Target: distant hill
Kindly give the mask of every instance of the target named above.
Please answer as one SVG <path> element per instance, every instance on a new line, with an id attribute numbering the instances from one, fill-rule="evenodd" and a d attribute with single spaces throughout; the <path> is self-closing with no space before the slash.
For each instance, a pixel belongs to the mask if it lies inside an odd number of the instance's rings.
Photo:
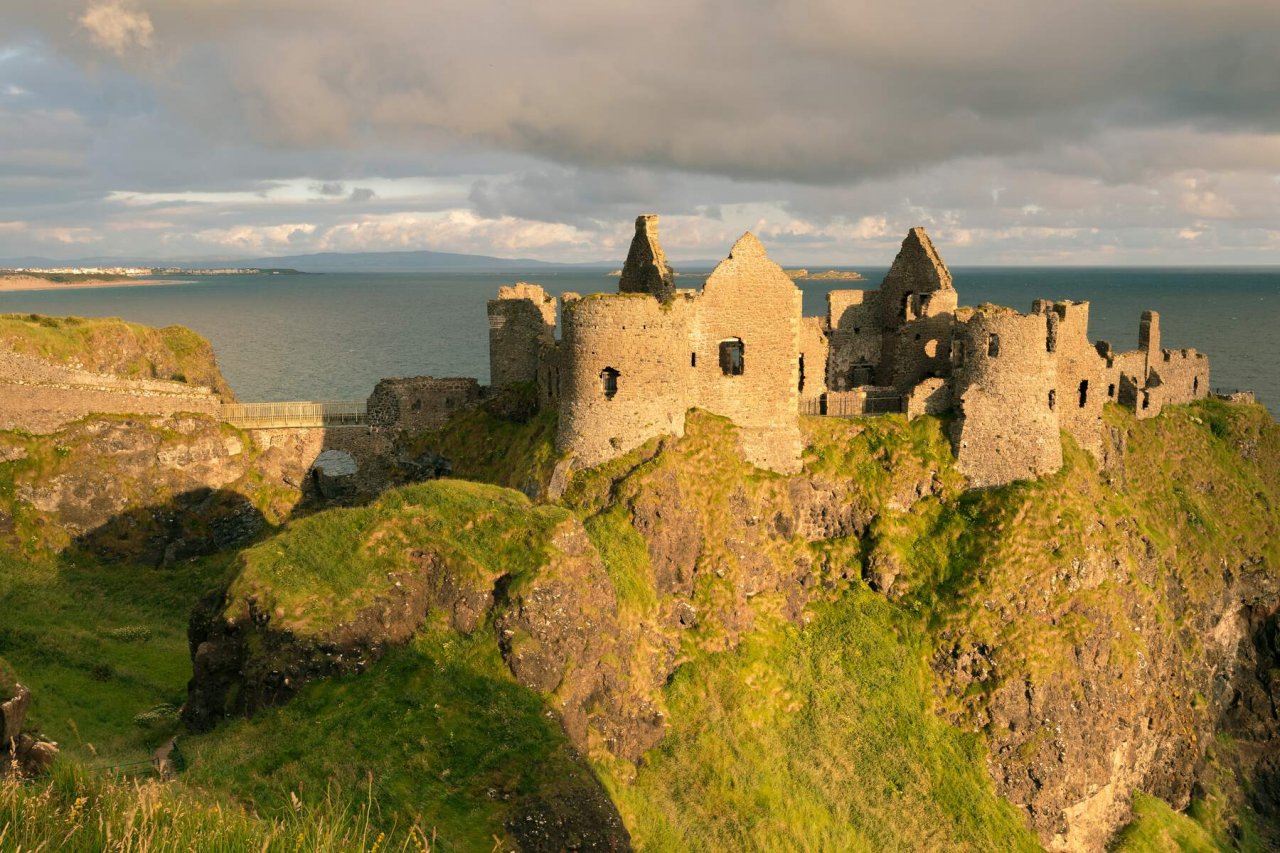
<path id="1" fill-rule="evenodd" d="M 239 267 L 286 268 L 309 273 L 338 272 L 386 272 L 390 273 L 436 271 L 444 272 L 487 271 L 495 270 L 616 267 L 618 261 L 607 261 L 567 264 L 527 259 L 502 258 L 490 256 L 420 250 L 415 251 L 360 252 L 354 253 L 327 252 L 276 257 L 181 259 L 87 257 L 67 260 L 33 257 L 0 259 L 0 268 L 87 266 L 165 266 L 209 269 L 230 266 Z"/>

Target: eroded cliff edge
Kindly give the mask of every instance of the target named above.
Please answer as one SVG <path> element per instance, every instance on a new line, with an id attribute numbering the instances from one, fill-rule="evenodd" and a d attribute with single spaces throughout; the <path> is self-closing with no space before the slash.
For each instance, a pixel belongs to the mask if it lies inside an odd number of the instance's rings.
<path id="1" fill-rule="evenodd" d="M 1109 407 L 1109 449 L 1104 470 L 1064 438 L 1065 467 L 1052 477 L 993 490 L 966 491 L 936 419 L 809 420 L 804 471 L 791 477 L 764 473 L 739 461 L 730 424 L 696 414 L 684 439 L 655 442 L 573 480 L 557 504 L 535 504 L 510 491 L 445 481 L 393 492 L 369 507 L 323 513 L 244 553 L 236 578 L 194 617 L 191 638 L 196 671 L 185 715 L 198 728 L 287 700 L 314 678 L 360 672 L 377 679 L 379 657 L 416 636 L 451 634 L 494 645 L 516 683 L 545 700 L 578 751 L 590 757 L 632 834 L 651 841 L 673 832 L 715 843 L 741 843 L 755 818 L 723 813 L 716 774 L 752 779 L 748 754 L 786 745 L 791 763 L 858 767 L 860 745 L 825 733 L 832 717 L 851 713 L 844 728 L 869 734 L 891 724 L 852 715 L 865 691 L 932 682 L 929 714 L 954 726 L 930 742 L 986 766 L 991 782 L 949 779 L 931 754 L 904 759 L 907 777 L 853 805 L 828 797 L 810 804 L 847 839 L 893 843 L 870 824 L 876 802 L 903 802 L 897 817 L 918 812 L 939 845 L 1019 847 L 1022 819 L 1047 848 L 1097 851 L 1129 817 L 1132 791 L 1151 792 L 1177 807 L 1202 802 L 1225 838 L 1274 839 L 1277 722 L 1276 637 L 1280 430 L 1261 407 L 1204 402 L 1140 422 Z M 508 452 L 465 437 L 488 427 L 477 412 L 419 441 L 448 453 L 458 474 L 525 487 L 531 471 L 551 477 L 545 423 L 505 431 Z M 695 716 L 732 707 L 737 691 L 754 697 L 742 714 L 768 714 L 768 726 L 728 729 L 738 741 L 728 755 L 712 753 Z M 893 651 L 896 670 L 883 685 L 867 685 L 874 647 Z M 819 653 L 815 631 L 834 636 L 853 625 L 865 635 Z M 681 769 L 699 768 L 702 776 L 656 798 Z M 769 780 L 794 784 L 802 771 L 768 768 Z M 751 806 L 780 821 L 786 803 L 765 801 Z M 990 784 L 1026 817 L 1013 820 L 990 792 Z M 796 673 L 780 663 L 799 659 L 823 673 Z M 321 560 L 312 542 L 332 548 Z M 871 789 L 884 780 L 854 779 Z"/>

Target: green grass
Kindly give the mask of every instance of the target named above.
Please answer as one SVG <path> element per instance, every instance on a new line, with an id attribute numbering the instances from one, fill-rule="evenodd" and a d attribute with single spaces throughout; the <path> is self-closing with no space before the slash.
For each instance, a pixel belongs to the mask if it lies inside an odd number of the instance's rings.
<path id="1" fill-rule="evenodd" d="M 241 553 L 239 571 L 229 590 L 228 613 L 237 613 L 247 599 L 254 598 L 259 608 L 274 614 L 276 626 L 304 634 L 317 634 L 354 615 L 394 582 L 391 573 L 417 571 L 413 552 L 426 548 L 444 559 L 454 579 L 489 586 L 499 575 L 508 574 L 516 579 L 544 563 L 551 531 L 570 516 L 561 508 L 534 505 L 521 493 L 491 485 L 454 480 L 437 480 L 393 490 L 364 507 L 327 510 L 292 522 L 282 533 Z"/>
<path id="2" fill-rule="evenodd" d="M 208 341 L 186 327 L 174 326 L 157 329 L 115 318 L 50 317 L 41 315 L 0 314 L 0 346 L 57 363 L 77 365 L 89 370 L 142 379 L 168 379 L 207 386 L 229 398 L 230 392 L 221 374 Z"/>
<path id="3" fill-rule="evenodd" d="M 1018 811 L 994 794 L 977 737 L 959 733 L 934 715 L 920 631 L 893 606 L 866 589 L 855 589 L 827 607 L 803 630 L 775 622 L 747 636 L 735 652 L 702 656 L 680 669 L 666 692 L 672 728 L 639 769 L 633 785 L 615 781 L 612 788 L 641 850 L 1038 850 Z"/>
<path id="4" fill-rule="evenodd" d="M 1160 799 L 1136 792 L 1133 803 L 1134 820 L 1117 835 L 1112 850 L 1116 853 L 1218 853 L 1231 848 L 1220 847 L 1206 829 L 1190 817 L 1175 811 Z"/>
<path id="5" fill-rule="evenodd" d="M 335 853 L 350 851 L 428 851 L 436 849 L 429 833 L 393 825 L 391 838 L 380 828 L 372 801 L 338 802 L 330 798 L 315 804 L 300 804 L 271 819 L 260 818 L 233 804 L 211 801 L 207 794 L 180 785 L 112 780 L 70 761 L 58 761 L 50 778 L 27 784 L 12 778 L 0 778 L 0 850 L 52 850 L 91 853 L 108 849 L 181 853 L 193 850 L 321 851 Z"/>
<path id="6" fill-rule="evenodd" d="M 18 682 L 18 678 L 17 674 L 9 663 L 4 658 L 0 657 L 0 702 L 6 701 L 16 695 Z"/>
<path id="7" fill-rule="evenodd" d="M 456 413 L 443 428 L 407 438 L 406 445 L 411 455 L 431 450 L 449 459 L 453 466 L 452 477 L 485 482 L 519 490 L 529 494 L 539 494 L 547 483 L 558 457 L 554 450 L 557 416 L 555 410 L 542 410 L 524 424 L 495 416 L 483 405 Z M 536 394 L 536 387 L 509 388 L 505 393 L 528 396 Z"/>
<path id="8" fill-rule="evenodd" d="M 134 718 L 164 704 L 181 705 L 191 670 L 186 634 L 187 619 L 197 599 L 222 577 L 226 566 L 214 559 L 165 570 L 125 566 L 104 567 L 53 558 L 22 559 L 0 551 L 0 652 L 33 694 L 30 719 L 48 737 L 58 742 L 64 751 L 99 766 L 141 759 L 176 729 L 176 720 L 154 726 L 135 725 Z"/>
<path id="9" fill-rule="evenodd" d="M 268 710 L 253 719 L 229 723 L 210 734 L 184 741 L 192 769 L 183 777 L 186 785 L 226 792 L 266 815 L 288 814 L 294 797 L 310 805 L 337 791 L 357 799 L 370 785 L 381 820 L 404 826 L 414 823 L 438 837 L 440 850 L 488 850 L 506 834 L 502 822 L 524 797 L 548 797 L 587 783 L 589 771 L 575 756 L 541 696 L 515 683 L 500 657 L 489 630 L 461 636 L 443 628 L 425 631 L 407 647 L 393 651 L 369 673 L 311 684 L 285 707 Z"/>

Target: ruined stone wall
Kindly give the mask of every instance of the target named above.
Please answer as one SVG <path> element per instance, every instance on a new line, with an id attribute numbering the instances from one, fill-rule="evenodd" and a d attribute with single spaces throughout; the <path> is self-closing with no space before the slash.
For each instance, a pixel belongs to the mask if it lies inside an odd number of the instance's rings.
<path id="1" fill-rule="evenodd" d="M 1101 461 L 1103 449 L 1103 405 L 1108 399 L 1109 380 L 1105 362 L 1088 338 L 1089 303 L 1068 301 L 1053 303 L 1042 300 L 1035 302 L 1034 312 L 1046 317 L 1046 349 L 1055 356 L 1057 373 L 1056 406 L 1060 427 L 1072 435 L 1079 445 Z"/>
<path id="2" fill-rule="evenodd" d="M 875 381 L 875 368 L 882 359 L 883 331 L 881 324 L 881 293 L 877 290 L 836 290 L 828 293 L 828 305 L 829 353 L 826 383 L 831 390 L 846 391 L 858 385 L 868 385 Z"/>
<path id="3" fill-rule="evenodd" d="M 218 416 L 222 401 L 211 389 L 168 380 L 136 380 L 108 374 L 99 374 L 47 362 L 41 359 L 6 350 L 0 350 L 0 430 L 23 429 L 36 433 L 51 433 L 66 424 L 93 414 L 124 414 L 167 415 L 181 413 L 194 413 Z"/>
<path id="4" fill-rule="evenodd" d="M 564 306 L 557 449 L 572 454 L 574 468 L 590 467 L 614 458 L 660 434 L 683 435 L 685 411 L 691 406 L 694 373 L 692 341 L 696 300 L 680 295 L 665 305 L 648 294 L 593 295 L 568 302 Z M 611 381 L 616 391 L 610 396 L 606 370 L 615 372 Z"/>
<path id="5" fill-rule="evenodd" d="M 913 228 L 904 240 L 892 266 L 881 285 L 881 325 L 883 330 L 882 357 L 876 372 L 878 385 L 892 385 L 904 392 L 925 378 L 948 375 L 951 327 L 958 302 L 951 275 L 922 228 Z"/>
<path id="6" fill-rule="evenodd" d="M 802 317 L 800 329 L 800 375 L 797 387 L 800 397 L 804 398 L 818 396 L 827 391 L 826 373 L 829 360 L 829 342 L 824 319 L 819 317 Z"/>
<path id="7" fill-rule="evenodd" d="M 885 333 L 883 345 L 884 358 L 877 370 L 877 384 L 891 386 L 905 391 L 928 377 L 947 377 L 950 372 L 950 356 L 954 316 L 950 311 L 931 316 L 924 316 L 906 323 L 899 329 Z"/>
<path id="8" fill-rule="evenodd" d="M 427 376 L 383 379 L 375 387 L 367 402 L 368 422 L 373 427 L 414 432 L 440 428 L 456 411 L 479 404 L 482 395 L 481 388 L 475 378 L 435 378 Z"/>
<path id="9" fill-rule="evenodd" d="M 975 487 L 994 486 L 1058 471 L 1062 461 L 1057 408 L 1062 402 L 1050 397 L 1057 394 L 1057 377 L 1054 359 L 1046 350 L 1047 324 L 1044 315 L 1023 315 L 1010 309 L 986 308 L 959 314 L 955 329 L 957 344 L 954 362 L 953 398 L 956 415 L 951 436 L 958 467 Z"/>
<path id="10" fill-rule="evenodd" d="M 635 233 L 621 273 L 619 284 L 619 293 L 648 293 L 663 302 L 670 301 L 675 295 L 674 272 L 667 261 L 658 237 L 658 215 L 647 214 L 637 217 L 635 224 Z"/>
<path id="11" fill-rule="evenodd" d="M 491 385 L 495 388 L 510 384 L 537 381 L 540 352 L 546 347 L 554 345 L 554 335 L 556 323 L 556 301 L 539 285 L 520 282 L 513 286 L 499 288 L 498 298 L 488 301 Z"/>
<path id="12" fill-rule="evenodd" d="M 952 395 L 950 381 L 943 378 L 935 377 L 925 379 L 910 389 L 903 397 L 903 410 L 909 419 L 924 415 L 942 416 L 952 409 Z"/>
<path id="13" fill-rule="evenodd" d="M 1157 357 L 1150 360 L 1150 373 L 1148 377 L 1148 389 L 1151 394 L 1151 407 L 1158 413 L 1165 405 L 1189 403 L 1210 395 L 1208 356 L 1193 349 L 1162 350 Z"/>
<path id="14" fill-rule="evenodd" d="M 799 469 L 802 444 L 797 421 L 802 293 L 777 264 L 769 260 L 761 242 L 748 233 L 736 242 L 729 255 L 710 275 L 698 300 L 695 338 L 697 406 L 731 419 L 739 428 L 744 456 L 755 465 L 786 473 Z M 741 375 L 728 375 L 721 367 L 721 344 L 742 341 L 744 366 Z"/>
<path id="15" fill-rule="evenodd" d="M 952 276 L 933 246 L 923 228 L 917 227 L 910 230 L 881 286 L 881 326 L 885 329 L 896 328 L 920 315 L 920 296 L 953 289 Z M 933 315 L 945 312 L 934 310 Z M 951 311 L 956 306 L 953 301 Z"/>

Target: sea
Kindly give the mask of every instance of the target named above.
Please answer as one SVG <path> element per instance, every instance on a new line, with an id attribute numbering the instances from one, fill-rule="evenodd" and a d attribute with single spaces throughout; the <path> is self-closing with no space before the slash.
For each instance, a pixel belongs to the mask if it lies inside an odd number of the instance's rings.
<path id="1" fill-rule="evenodd" d="M 211 340 L 225 377 L 241 401 L 330 400 L 363 399 L 383 377 L 430 375 L 438 377 L 469 376 L 488 382 L 486 302 L 500 286 L 522 280 L 540 283 L 551 293 L 614 291 L 618 281 L 599 268 L 496 273 L 391 273 L 200 276 L 174 284 L 0 293 L 0 312 L 121 318 L 155 326 L 181 323 Z M 962 306 L 992 302 L 1028 311 L 1036 298 L 1091 302 L 1090 338 L 1110 341 L 1116 352 L 1136 348 L 1140 313 L 1148 309 L 1160 312 L 1164 348 L 1193 347 L 1211 356 L 1211 385 L 1224 390 L 1251 389 L 1274 414 L 1280 414 L 1280 268 L 1206 268 L 960 267 L 951 269 Z M 825 315 L 828 290 L 877 286 L 886 269 L 856 268 L 868 281 L 802 281 L 805 315 Z M 678 287 L 700 287 L 706 274 L 679 277 Z"/>

